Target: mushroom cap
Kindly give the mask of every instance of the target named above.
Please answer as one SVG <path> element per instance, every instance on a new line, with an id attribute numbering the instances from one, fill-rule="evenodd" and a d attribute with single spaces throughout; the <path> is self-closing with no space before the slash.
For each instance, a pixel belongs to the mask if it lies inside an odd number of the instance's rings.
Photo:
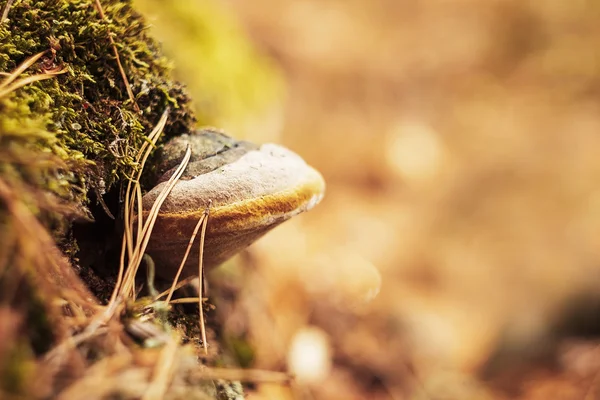
<path id="1" fill-rule="evenodd" d="M 259 147 L 245 142 L 229 143 L 219 152 L 205 154 L 199 159 L 192 159 L 182 179 L 177 182 L 161 207 L 147 249 L 155 262 L 158 274 L 165 278 L 172 278 L 177 271 L 195 226 L 210 205 L 210 211 L 204 245 L 204 267 L 209 268 L 217 266 L 287 219 L 312 208 L 322 200 L 326 185 L 320 173 L 305 163 L 301 157 L 284 147 L 273 144 L 266 144 Z M 142 197 L 144 219 L 156 199 L 167 184 L 167 177 L 163 176 L 158 184 Z M 199 234 L 185 265 L 182 277 L 198 274 Z M 214 131 L 206 130 L 179 140 L 173 147 L 182 150 L 181 140 L 194 140 L 195 135 L 205 140 L 207 135 L 226 136 Z M 196 153 L 192 145 L 192 153 Z"/>

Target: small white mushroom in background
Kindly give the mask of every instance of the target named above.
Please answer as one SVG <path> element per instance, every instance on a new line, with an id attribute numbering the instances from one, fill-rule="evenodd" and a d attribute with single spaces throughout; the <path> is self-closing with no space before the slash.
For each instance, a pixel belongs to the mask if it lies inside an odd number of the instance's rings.
<path id="1" fill-rule="evenodd" d="M 331 370 L 332 364 L 332 353 L 328 335 L 322 330 L 316 327 L 305 327 L 298 331 L 294 336 L 287 357 L 288 368 L 291 373 L 294 374 L 297 382 L 303 384 L 317 384 L 326 379 Z"/>

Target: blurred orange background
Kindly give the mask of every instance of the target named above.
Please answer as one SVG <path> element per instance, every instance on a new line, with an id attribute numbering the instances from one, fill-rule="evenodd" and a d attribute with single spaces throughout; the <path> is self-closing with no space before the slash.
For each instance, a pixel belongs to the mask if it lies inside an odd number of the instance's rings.
<path id="1" fill-rule="evenodd" d="M 309 0 L 292 2 L 230 0 L 216 3 L 226 14 L 234 16 L 255 47 L 281 74 L 281 96 L 255 118 L 245 119 L 243 135 L 255 140 L 276 140 L 296 151 L 323 174 L 329 187 L 323 203 L 309 213 L 283 225 L 250 248 L 242 261 L 257 268 L 244 276 L 241 305 L 227 324 L 232 333 L 244 325 L 255 348 L 254 368 L 291 369 L 310 398 L 476 399 L 501 398 L 600 398 L 596 364 L 581 366 L 581 355 L 563 358 L 562 347 L 572 335 L 557 328 L 573 307 L 597 310 L 600 270 L 600 3 L 585 1 L 454 0 L 412 1 Z M 291 395 L 285 387 L 261 385 L 251 398 L 284 398 Z M 593 338 L 583 343 L 583 354 L 598 356 Z M 597 311 L 583 316 L 599 332 Z M 500 378 L 508 372 L 517 375 L 507 383 Z M 310 358 L 304 364 L 294 350 Z M 260 95 L 261 85 L 251 90 Z"/>

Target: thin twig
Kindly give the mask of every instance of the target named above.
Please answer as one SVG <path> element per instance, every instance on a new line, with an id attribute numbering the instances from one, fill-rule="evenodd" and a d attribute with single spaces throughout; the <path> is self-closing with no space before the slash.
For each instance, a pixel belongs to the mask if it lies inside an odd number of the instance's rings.
<path id="1" fill-rule="evenodd" d="M 173 294 L 176 289 L 181 273 L 186 262 L 192 247 L 193 243 L 198 232 L 203 223 L 205 218 L 205 214 L 203 213 L 196 225 L 191 236 L 187 247 L 179 267 L 175 276 L 173 280 L 171 288 L 165 301 L 168 303 L 170 302 Z"/>
<path id="2" fill-rule="evenodd" d="M 4 80 L 4 81 L 0 83 L 0 89 L 2 89 L 8 85 L 12 82 L 22 73 L 40 58 L 46 53 L 46 51 L 42 51 L 28 58 L 19 65 L 14 71 L 9 74 L 7 74 L 8 78 Z"/>
<path id="3" fill-rule="evenodd" d="M 130 293 L 132 298 L 135 298 L 134 287 L 135 276 L 142 256 L 145 251 L 161 206 L 164 201 L 183 173 L 191 156 L 191 151 L 188 145 L 185 156 L 175 173 L 169 180 L 167 185 L 159 195 L 153 204 L 151 209 L 148 214 L 148 219 L 144 224 L 142 231 L 140 242 L 136 244 L 133 254 L 128 266 L 122 292 L 125 296 Z"/>
<path id="4" fill-rule="evenodd" d="M 119 314 L 116 310 L 120 310 L 122 303 L 118 301 L 113 301 L 106 306 L 103 313 L 96 314 L 88 324 L 82 333 L 83 334 L 93 335 L 96 331 L 100 329 L 107 324 L 110 319 L 115 314 Z"/>
<path id="5" fill-rule="evenodd" d="M 187 298 L 178 298 L 170 301 L 170 304 L 189 304 L 193 303 L 198 304 L 198 303 L 200 300 L 200 298 L 198 297 L 189 297 Z"/>
<path id="6" fill-rule="evenodd" d="M 30 83 L 31 83 L 52 78 L 57 75 L 67 72 L 67 68 L 59 71 L 50 73 L 40 74 L 29 76 L 21 79 L 7 86 L 2 90 L 0 90 L 0 98 L 13 91 Z"/>
<path id="7" fill-rule="evenodd" d="M 9 11 L 11 7 L 14 0 L 8 0 L 5 6 L 2 14 L 0 18 L 0 23 L 2 23 L 7 19 Z"/>
<path id="8" fill-rule="evenodd" d="M 151 233 L 158 215 L 160 208 L 170 192 L 173 188 L 185 170 L 190 159 L 191 155 L 191 148 L 188 146 L 182 162 L 159 195 L 152 206 L 148 214 L 148 218 L 145 222 L 142 232 L 142 242 L 134 250 L 133 255 L 129 263 L 120 292 L 124 296 L 130 295 L 133 299 L 135 296 L 133 292 L 135 278 L 142 256 L 145 251 L 150 238 Z"/>
<path id="9" fill-rule="evenodd" d="M 129 180 L 126 191 L 125 208 L 125 221 L 124 225 L 125 227 L 126 241 L 129 260 L 133 258 L 133 246 L 140 246 L 142 233 L 140 228 L 136 233 L 136 239 L 134 243 L 132 233 L 133 228 L 130 222 L 135 217 L 134 206 L 135 196 L 132 197 L 132 186 L 139 186 L 141 176 L 148 158 L 163 130 L 167 120 L 169 108 L 167 107 L 155 127 L 148 136 L 147 141 L 143 143 L 136 156 L 135 165 L 139 166 L 135 180 Z M 138 218 L 141 218 L 141 214 L 138 209 Z M 141 226 L 141 219 L 138 225 Z M 135 193 L 139 193 L 136 189 Z M 140 200 L 138 198 L 138 205 Z"/>
<path id="10" fill-rule="evenodd" d="M 124 223 L 125 232 L 123 236 L 121 254 L 117 281 L 110 299 L 108 309 L 116 309 L 111 307 L 117 300 L 125 273 L 125 254 L 128 254 L 130 264 L 133 257 L 133 250 L 132 221 L 134 217 L 133 198 L 131 198 L 132 190 L 132 181 L 130 180 L 127 185 L 126 194 L 124 216 L 125 220 Z M 148 136 L 147 141 L 143 143 L 135 159 L 135 164 L 140 166 L 135 181 L 135 185 L 139 186 L 139 181 L 149 154 L 154 147 L 166 123 L 168 116 L 169 108 L 166 108 L 158 122 Z M 142 229 L 138 229 L 136 241 L 136 245 L 141 242 L 140 234 Z M 141 221 L 142 217 L 140 209 L 138 211 L 139 227 L 141 227 Z M 107 314 L 105 317 L 109 318 L 112 316 Z"/>
<path id="11" fill-rule="evenodd" d="M 195 276 L 190 276 L 178 282 L 176 286 L 175 285 L 174 290 L 177 290 L 182 287 L 186 285 L 195 279 L 199 278 Z M 154 300 L 158 300 L 165 296 L 169 294 L 171 290 L 171 288 L 161 292 L 156 298 L 155 296 Z M 170 301 L 173 302 L 173 300 Z"/>
<path id="12" fill-rule="evenodd" d="M 199 250 L 199 272 L 200 286 L 199 301 L 199 306 L 200 326 L 204 350 L 206 355 L 208 353 L 206 333 L 202 299 L 204 292 L 204 273 L 203 262 L 204 242 L 205 238 L 206 230 L 208 223 L 210 206 L 213 200 L 209 200 L 209 204 L 204 212 L 204 223 L 202 227 L 202 231 L 200 239 Z"/>
<path id="13" fill-rule="evenodd" d="M 130 85 L 127 77 L 123 68 L 117 49 L 116 45 L 110 31 L 108 37 L 112 47 L 116 60 L 117 64 L 125 85 L 126 90 L 128 94 L 129 98 L 132 102 L 135 110 L 139 113 L 140 109 L 136 102 Z M 95 0 L 95 4 L 96 8 L 100 15 L 101 19 L 106 20 L 105 16 L 100 0 Z"/>
<path id="14" fill-rule="evenodd" d="M 43 51 L 28 58 L 17 67 L 14 71 L 7 75 L 5 79 L 0 83 L 0 98 L 17 89 L 31 83 L 52 78 L 56 75 L 64 73 L 68 71 L 67 67 L 58 71 L 28 76 L 22 79 L 16 80 L 19 76 L 47 52 Z"/>

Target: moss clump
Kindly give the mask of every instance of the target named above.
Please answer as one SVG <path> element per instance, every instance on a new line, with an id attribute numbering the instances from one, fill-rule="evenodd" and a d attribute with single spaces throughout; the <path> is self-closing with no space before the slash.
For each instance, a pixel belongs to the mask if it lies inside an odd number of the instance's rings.
<path id="1" fill-rule="evenodd" d="M 195 121 L 187 106 L 187 98 L 181 87 L 170 80 L 170 68 L 166 59 L 161 56 L 157 44 L 145 34 L 145 24 L 139 15 L 132 10 L 129 2 L 102 1 L 104 19 L 90 1 L 41 1 L 26 0 L 13 3 L 7 18 L 0 26 L 0 72 L 9 73 L 30 56 L 46 50 L 46 55 L 19 77 L 65 68 L 68 72 L 48 80 L 34 83 L 12 92 L 0 99 L 0 140 L 3 145 L 0 172 L 5 179 L 28 185 L 34 194 L 40 187 L 61 199 L 81 205 L 85 203 L 88 190 L 93 189 L 101 194 L 131 172 L 136 151 L 166 106 L 171 106 L 171 111 L 164 138 L 188 129 Z M 130 99 L 114 53 L 115 46 L 135 100 Z M 47 208 L 29 199 L 32 209 Z M 31 164 L 32 159 L 39 159 L 41 153 L 45 161 Z M 7 1 L 1 1 L 0 6 L 3 10 Z"/>

